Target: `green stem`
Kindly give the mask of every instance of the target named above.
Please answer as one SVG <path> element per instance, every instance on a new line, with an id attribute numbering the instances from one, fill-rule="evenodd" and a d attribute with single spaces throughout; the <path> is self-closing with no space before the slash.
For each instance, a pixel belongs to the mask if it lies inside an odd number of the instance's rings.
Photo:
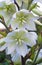
<path id="1" fill-rule="evenodd" d="M 1 22 L 5 27 L 8 34 L 10 31 L 6 24 L 4 24 L 6 23 L 1 21 Z"/>
<path id="2" fill-rule="evenodd" d="M 1 21 L 0 19 L 0 21 L 6 28 L 7 33 L 11 32 L 10 31 L 6 24 L 4 20 L 4 17 L 2 16 L 0 16 Z"/>
<path id="3" fill-rule="evenodd" d="M 17 0 L 14 0 L 15 5 L 17 6 L 18 10 L 20 10 L 20 8 L 17 2 L 15 1 Z"/>
<path id="4" fill-rule="evenodd" d="M 37 54 L 32 64 L 32 65 L 36 65 L 35 64 L 36 61 L 41 48 L 40 46 L 37 53 Z"/>
<path id="5" fill-rule="evenodd" d="M 28 3 L 27 10 L 29 10 L 29 8 L 33 0 L 28 0 Z"/>
<path id="6" fill-rule="evenodd" d="M 6 30 L 8 34 L 10 31 L 6 24 L 4 23 L 3 24 L 6 28 L 8 30 Z"/>
<path id="7" fill-rule="evenodd" d="M 22 65 L 25 65 L 25 58 L 24 60 L 23 56 L 21 56 Z"/>

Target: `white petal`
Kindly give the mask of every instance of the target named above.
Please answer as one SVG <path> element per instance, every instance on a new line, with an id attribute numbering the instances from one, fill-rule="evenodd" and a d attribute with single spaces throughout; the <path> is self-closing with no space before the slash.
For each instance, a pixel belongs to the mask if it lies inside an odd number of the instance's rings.
<path id="1" fill-rule="evenodd" d="M 2 51 L 6 49 L 7 45 L 5 43 L 4 45 L 0 47 L 0 51 Z"/>
<path id="2" fill-rule="evenodd" d="M 32 47 L 33 46 L 36 44 L 37 36 L 38 35 L 34 32 L 28 32 L 28 36 L 27 34 L 28 38 L 28 42 L 26 43 L 27 42 L 22 42 Z"/>
<path id="3" fill-rule="evenodd" d="M 36 1 L 36 3 L 40 2 L 42 5 L 42 0 L 34 0 L 33 2 L 35 3 Z"/>
<path id="4" fill-rule="evenodd" d="M 20 62 L 21 60 L 21 58 L 19 54 L 15 51 L 12 53 L 11 52 L 12 61 L 14 61 L 14 63 Z"/>
<path id="5" fill-rule="evenodd" d="M 6 4 L 10 4 L 13 3 L 13 0 L 7 0 L 9 1 L 5 0 Z"/>
<path id="6" fill-rule="evenodd" d="M 6 54 L 10 54 L 15 50 L 17 43 L 15 42 L 10 42 L 12 43 L 7 43 L 7 45 Z"/>
<path id="7" fill-rule="evenodd" d="M 34 22 L 32 21 L 28 21 L 28 23 L 24 24 L 24 27 L 28 30 L 36 30 L 36 27 Z"/>
<path id="8" fill-rule="evenodd" d="M 13 21 L 12 20 L 11 26 L 14 31 L 16 28 L 18 28 L 18 23 L 17 23 Z"/>
<path id="9" fill-rule="evenodd" d="M 19 11 L 26 13 L 29 13 L 29 10 L 23 9 Z"/>
<path id="10" fill-rule="evenodd" d="M 41 21 L 35 20 L 35 23 L 41 26 L 42 26 L 42 23 L 39 22 Z"/>
<path id="11" fill-rule="evenodd" d="M 6 47 L 7 45 L 5 44 L 7 43 L 3 44 L 4 41 L 5 43 L 5 38 L 1 38 L 3 39 L 0 39 L 0 51 L 2 51 L 7 48 Z"/>
<path id="12" fill-rule="evenodd" d="M 33 38 L 35 40 L 37 40 L 37 36 L 38 37 L 36 33 L 34 32 L 29 32 L 29 33 L 32 39 Z"/>
<path id="13" fill-rule="evenodd" d="M 18 45 L 16 49 L 17 53 L 22 56 L 24 57 L 28 52 L 29 54 L 30 48 L 29 50 L 25 44 L 21 44 L 23 45 Z"/>
<path id="14" fill-rule="evenodd" d="M 1 38 L 0 40 L 0 44 L 3 44 L 1 43 L 5 42 L 5 38 Z"/>

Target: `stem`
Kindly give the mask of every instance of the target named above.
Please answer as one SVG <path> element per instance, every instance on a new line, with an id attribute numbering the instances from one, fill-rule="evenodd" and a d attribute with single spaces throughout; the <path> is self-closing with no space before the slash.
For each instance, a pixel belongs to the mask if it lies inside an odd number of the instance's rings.
<path id="1" fill-rule="evenodd" d="M 11 32 L 10 31 L 6 24 L 5 25 L 4 17 L 2 16 L 0 16 L 1 21 L 0 19 L 0 21 L 6 28 L 7 33 Z"/>
<path id="2" fill-rule="evenodd" d="M 25 65 L 25 58 L 24 60 L 23 56 L 21 56 L 22 65 Z"/>
<path id="3" fill-rule="evenodd" d="M 11 63 L 9 64 L 13 65 L 15 64 L 11 61 Z"/>
<path id="4" fill-rule="evenodd" d="M 10 31 L 6 24 L 4 23 L 6 22 L 2 22 L 1 20 L 1 22 L 6 28 L 7 33 L 11 32 Z"/>
<path id="5" fill-rule="evenodd" d="M 41 47 L 39 47 L 37 54 L 34 60 L 32 65 L 35 65 L 36 60 L 40 51 Z"/>
<path id="6" fill-rule="evenodd" d="M 22 9 L 24 2 L 22 1 L 21 9 Z"/>
<path id="7" fill-rule="evenodd" d="M 29 0 L 28 3 L 27 10 L 28 10 L 33 0 Z"/>
<path id="8" fill-rule="evenodd" d="M 20 8 L 17 2 L 15 1 L 17 0 L 14 0 L 14 2 L 16 5 L 18 9 L 19 11 L 20 9 Z"/>
<path id="9" fill-rule="evenodd" d="M 21 56 L 22 65 L 25 65 L 26 60 L 29 58 L 30 58 L 31 54 L 31 50 L 25 57 Z"/>
<path id="10" fill-rule="evenodd" d="M 4 22 L 4 26 L 5 26 L 7 30 L 6 30 L 8 34 L 10 31 L 6 24 Z"/>

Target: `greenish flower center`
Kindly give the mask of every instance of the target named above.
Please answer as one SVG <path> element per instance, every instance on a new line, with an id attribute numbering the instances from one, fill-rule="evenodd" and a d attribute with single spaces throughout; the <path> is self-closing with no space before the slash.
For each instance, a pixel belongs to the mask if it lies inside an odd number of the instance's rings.
<path id="1" fill-rule="evenodd" d="M 28 15 L 23 12 L 18 13 L 20 14 L 17 13 L 16 16 L 16 21 L 20 23 L 21 25 L 22 23 L 23 25 L 24 21 L 25 23 L 28 17 Z"/>
<path id="2" fill-rule="evenodd" d="M 11 14 L 15 13 L 16 9 L 14 5 L 15 4 L 9 4 L 11 5 L 6 5 L 6 10 L 7 14 Z"/>
<path id="3" fill-rule="evenodd" d="M 17 44 L 21 44 L 22 40 L 26 39 L 23 37 L 25 34 L 25 32 L 21 31 L 20 32 L 16 32 L 11 38 L 13 40 L 15 40 L 19 43 Z"/>

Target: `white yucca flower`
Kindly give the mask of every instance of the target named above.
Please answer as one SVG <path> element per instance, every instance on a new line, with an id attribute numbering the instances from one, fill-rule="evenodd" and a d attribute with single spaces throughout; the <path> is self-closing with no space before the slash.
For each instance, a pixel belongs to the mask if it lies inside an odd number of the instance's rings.
<path id="1" fill-rule="evenodd" d="M 14 3 L 12 3 L 12 2 L 7 4 L 5 1 L 1 1 L 3 2 L 0 2 L 0 16 L 3 16 L 6 23 L 8 26 L 10 23 L 10 21 L 13 15 L 16 11 L 16 7 Z"/>
<path id="2" fill-rule="evenodd" d="M 39 18 L 38 17 L 37 15 L 37 17 L 35 16 L 30 12 L 27 10 L 23 9 L 19 11 L 14 14 L 12 20 L 11 21 L 11 25 L 13 29 L 20 28 L 26 28 L 28 30 L 36 30 L 35 23 L 34 21 Z"/>
<path id="3" fill-rule="evenodd" d="M 28 32 L 25 30 L 18 30 L 20 29 L 13 31 L 9 33 L 8 34 L 5 40 L 7 48 L 7 52 L 6 50 L 7 54 L 10 54 L 16 50 L 18 54 L 24 57 L 28 52 L 29 54 L 30 49 L 26 47 L 28 46 L 27 45 L 31 47 L 35 45 L 36 44 L 37 36 L 35 32 Z"/>

